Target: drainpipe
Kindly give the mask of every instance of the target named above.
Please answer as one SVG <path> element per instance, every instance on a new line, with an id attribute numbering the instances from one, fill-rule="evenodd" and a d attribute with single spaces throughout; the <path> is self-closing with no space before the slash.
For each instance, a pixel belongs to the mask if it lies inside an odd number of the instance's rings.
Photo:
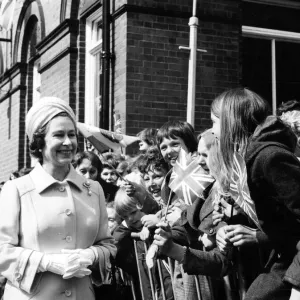
<path id="1" fill-rule="evenodd" d="M 109 90 L 110 84 L 110 60 L 111 56 L 110 49 L 110 0 L 102 0 L 103 18 L 102 37 L 103 45 L 101 57 L 102 61 L 102 70 L 103 74 L 102 79 L 101 102 L 100 123 L 100 127 L 104 129 L 109 129 L 110 104 L 109 98 L 110 96 Z"/>

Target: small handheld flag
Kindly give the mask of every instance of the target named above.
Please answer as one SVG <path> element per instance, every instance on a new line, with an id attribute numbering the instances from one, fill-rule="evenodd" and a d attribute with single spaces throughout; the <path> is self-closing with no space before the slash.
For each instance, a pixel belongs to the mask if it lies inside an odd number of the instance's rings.
<path id="1" fill-rule="evenodd" d="M 250 196 L 249 188 L 247 182 L 247 171 L 245 162 L 243 158 L 239 153 L 235 151 L 233 159 L 233 164 L 231 180 L 230 185 L 230 194 L 234 200 L 245 213 L 249 216 L 259 229 L 261 229 L 256 212 L 255 205 L 253 201 Z"/>
<path id="2" fill-rule="evenodd" d="M 78 122 L 77 123 L 77 127 L 81 134 L 92 143 L 94 147 L 101 153 L 106 150 L 112 149 L 113 150 L 117 150 L 122 147 L 126 147 L 131 144 L 139 140 L 139 138 L 137 137 L 116 133 L 106 130 L 93 126 Z"/>
<path id="3" fill-rule="evenodd" d="M 214 178 L 205 171 L 192 156 L 191 153 L 187 153 L 182 149 L 181 149 L 172 173 L 170 178 L 169 185 L 170 189 L 175 192 L 178 197 L 184 200 L 187 205 L 191 205 L 195 201 L 197 197 L 203 197 L 203 193 L 207 187 L 208 187 L 215 181 Z"/>

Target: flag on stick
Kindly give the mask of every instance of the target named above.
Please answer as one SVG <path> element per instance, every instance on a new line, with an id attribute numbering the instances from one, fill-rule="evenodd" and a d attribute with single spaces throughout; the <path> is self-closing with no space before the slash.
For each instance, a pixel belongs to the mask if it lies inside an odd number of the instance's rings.
<path id="1" fill-rule="evenodd" d="M 253 201 L 250 196 L 249 188 L 247 182 L 247 171 L 245 162 L 243 158 L 239 153 L 235 151 L 233 159 L 233 167 L 230 185 L 230 193 L 236 204 L 238 204 L 241 209 L 249 216 L 259 229 L 261 229 L 256 212 L 255 205 Z"/>
<path id="2" fill-rule="evenodd" d="M 93 144 L 93 145 L 100 153 L 106 150 L 112 149 L 113 150 L 117 150 L 122 147 L 126 147 L 131 144 L 139 140 L 139 137 L 130 136 L 116 133 L 106 130 L 93 126 L 78 122 L 77 123 L 77 127 L 80 133 Z"/>
<path id="3" fill-rule="evenodd" d="M 207 187 L 208 187 L 215 181 L 213 177 L 206 172 L 198 163 L 194 158 L 193 160 L 191 153 L 186 153 L 182 148 L 175 164 L 170 178 L 169 185 L 170 189 L 175 192 L 178 197 L 184 200 L 187 205 L 191 205 L 195 201 L 197 197 L 203 197 L 203 193 Z"/>

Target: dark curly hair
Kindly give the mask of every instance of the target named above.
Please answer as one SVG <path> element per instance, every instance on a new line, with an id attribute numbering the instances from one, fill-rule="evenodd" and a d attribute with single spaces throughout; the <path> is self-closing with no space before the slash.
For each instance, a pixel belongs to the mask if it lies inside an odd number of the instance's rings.
<path id="1" fill-rule="evenodd" d="M 47 131 L 49 122 L 54 118 L 59 116 L 66 117 L 71 117 L 65 112 L 61 112 L 53 117 L 53 118 L 42 127 L 37 130 L 33 135 L 32 141 L 30 142 L 29 147 L 30 154 L 35 158 L 41 163 L 43 162 L 42 150 L 45 146 L 45 138 Z M 76 129 L 76 125 L 74 123 L 74 125 Z M 78 139 L 77 133 L 76 135 L 77 139 Z"/>
<path id="2" fill-rule="evenodd" d="M 149 148 L 139 163 L 138 168 L 140 172 L 144 175 L 145 174 L 151 169 L 155 169 L 160 170 L 162 169 L 168 172 L 170 168 L 168 164 L 165 161 L 160 153 L 160 152 L 156 146 L 152 146 L 154 147 Z"/>

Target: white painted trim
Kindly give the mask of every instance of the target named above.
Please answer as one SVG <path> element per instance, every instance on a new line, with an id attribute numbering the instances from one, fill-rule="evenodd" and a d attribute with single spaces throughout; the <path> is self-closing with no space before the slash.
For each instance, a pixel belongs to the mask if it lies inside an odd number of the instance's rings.
<path id="1" fill-rule="evenodd" d="M 274 39 L 272 39 L 271 44 L 271 53 L 272 66 L 271 64 L 272 72 L 272 111 L 274 115 L 276 115 L 277 99 L 277 87 L 276 68 L 276 40 Z"/>
<path id="2" fill-rule="evenodd" d="M 284 0 L 243 0 L 244 2 L 248 2 L 260 4 L 264 4 L 278 6 L 285 7 L 289 8 L 300 9 L 300 4 L 298 1 Z"/>
<path id="3" fill-rule="evenodd" d="M 93 13 L 94 14 L 89 15 L 86 19 L 87 22 L 91 22 L 96 20 L 100 20 L 102 14 L 102 10 L 100 9 L 98 9 L 98 10 Z"/>
<path id="4" fill-rule="evenodd" d="M 102 39 L 100 40 L 96 43 L 93 46 L 90 50 L 87 51 L 92 55 L 95 55 L 102 50 Z"/>
<path id="5" fill-rule="evenodd" d="M 101 51 L 102 47 L 102 40 L 96 41 L 97 33 L 92 27 L 93 22 L 101 20 L 101 9 L 97 10 L 97 11 L 87 18 L 86 23 L 86 49 L 85 72 L 85 115 L 84 122 L 90 125 L 99 126 L 98 122 L 99 118 L 99 110 L 98 99 L 95 95 L 95 75 L 97 70 L 96 61 L 96 55 Z"/>
<path id="6" fill-rule="evenodd" d="M 300 33 L 294 32 L 285 31 L 269 29 L 256 27 L 246 26 L 242 26 L 242 33 L 244 37 L 254 37 L 264 39 L 270 39 L 268 40 L 276 39 L 276 41 L 283 41 L 296 42 L 300 43 Z"/>

